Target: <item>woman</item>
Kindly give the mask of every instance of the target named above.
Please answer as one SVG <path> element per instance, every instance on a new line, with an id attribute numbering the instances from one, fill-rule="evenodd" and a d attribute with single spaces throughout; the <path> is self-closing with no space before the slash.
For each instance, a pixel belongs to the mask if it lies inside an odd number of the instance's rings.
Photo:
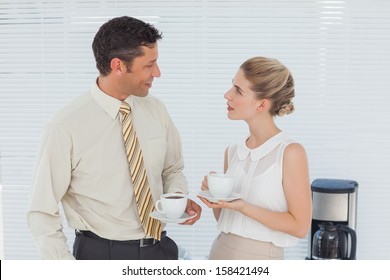
<path id="1" fill-rule="evenodd" d="M 295 245 L 298 240 L 305 237 L 310 227 L 312 208 L 308 164 L 306 153 L 302 145 L 290 139 L 286 133 L 281 131 L 274 122 L 274 117 L 292 113 L 294 109 L 292 101 L 294 94 L 294 80 L 288 69 L 277 60 L 263 57 L 254 57 L 243 63 L 234 77 L 232 88 L 223 96 L 227 101 L 228 118 L 232 120 L 244 120 L 249 126 L 249 136 L 241 143 L 228 147 L 225 152 L 224 163 L 224 172 L 234 176 L 235 180 L 233 192 L 240 193 L 244 198 L 228 202 L 220 200 L 216 203 L 212 203 L 203 197 L 199 197 L 208 207 L 213 209 L 214 215 L 218 223 L 218 228 L 221 232 L 215 240 L 208 259 L 284 259 L 284 247 Z M 202 191 L 208 190 L 207 177 L 206 175 L 201 186 Z"/>

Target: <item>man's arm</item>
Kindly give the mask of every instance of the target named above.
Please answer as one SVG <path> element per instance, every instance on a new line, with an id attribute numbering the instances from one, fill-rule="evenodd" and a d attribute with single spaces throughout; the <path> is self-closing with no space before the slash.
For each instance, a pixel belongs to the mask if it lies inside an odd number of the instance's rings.
<path id="1" fill-rule="evenodd" d="M 27 216 L 28 225 L 33 237 L 37 244 L 43 259 L 74 259 L 66 243 L 66 238 L 62 230 L 62 217 L 60 214 L 59 203 L 66 192 L 69 186 L 71 175 L 71 139 L 62 129 L 57 126 L 52 124 L 47 126 L 43 135 L 40 149 L 38 154 L 33 183 L 30 204 Z"/>
<path id="2" fill-rule="evenodd" d="M 183 172 L 184 166 L 183 154 L 182 149 L 181 139 L 178 131 L 176 127 L 164 106 L 163 108 L 165 109 L 167 130 L 167 147 L 162 175 L 162 179 L 164 187 L 164 193 L 171 192 L 175 192 L 188 193 L 188 184 Z"/>
<path id="3" fill-rule="evenodd" d="M 187 181 L 183 173 L 184 165 L 181 141 L 180 136 L 176 127 L 170 117 L 168 113 L 166 113 L 168 119 L 167 124 L 168 128 L 167 135 L 167 149 L 162 176 L 163 183 L 164 187 L 164 192 L 179 192 L 187 194 L 188 192 L 188 186 Z M 196 217 L 189 219 L 182 224 L 191 225 L 200 219 L 202 210 L 200 206 L 194 201 L 188 198 L 188 200 L 186 211 L 191 216 L 196 213 Z"/>

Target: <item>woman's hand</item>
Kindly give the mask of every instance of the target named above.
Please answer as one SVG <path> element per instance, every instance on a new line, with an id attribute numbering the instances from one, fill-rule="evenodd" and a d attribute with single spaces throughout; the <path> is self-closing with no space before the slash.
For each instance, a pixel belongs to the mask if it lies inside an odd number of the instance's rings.
<path id="1" fill-rule="evenodd" d="M 246 203 L 244 200 L 240 199 L 239 199 L 229 202 L 221 200 L 217 202 L 211 202 L 205 198 L 203 197 L 198 196 L 199 199 L 208 207 L 214 209 L 220 209 L 224 208 L 240 211 L 245 207 Z"/>
<path id="2" fill-rule="evenodd" d="M 202 191 L 206 191 L 209 190 L 208 185 L 208 179 L 207 181 L 208 175 L 205 175 L 203 181 L 202 179 L 201 189 Z M 213 171 L 210 171 L 209 174 L 214 174 L 217 172 Z"/>

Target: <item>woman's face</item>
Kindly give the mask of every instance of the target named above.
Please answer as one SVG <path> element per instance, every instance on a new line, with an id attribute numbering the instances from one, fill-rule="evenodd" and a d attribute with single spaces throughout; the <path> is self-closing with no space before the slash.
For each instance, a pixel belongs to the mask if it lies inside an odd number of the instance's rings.
<path id="1" fill-rule="evenodd" d="M 224 97 L 227 101 L 228 118 L 232 120 L 245 120 L 247 121 L 254 117 L 257 113 L 257 109 L 260 105 L 261 101 L 256 98 L 255 93 L 251 89 L 251 84 L 245 77 L 243 71 L 239 69 L 234 78 L 232 82 L 232 87 L 225 93 Z"/>

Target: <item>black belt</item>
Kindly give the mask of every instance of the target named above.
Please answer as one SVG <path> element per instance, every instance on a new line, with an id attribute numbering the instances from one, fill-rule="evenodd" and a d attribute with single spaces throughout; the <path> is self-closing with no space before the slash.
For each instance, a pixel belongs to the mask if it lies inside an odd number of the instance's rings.
<path id="1" fill-rule="evenodd" d="M 75 230 L 76 236 L 78 235 L 82 235 L 95 239 L 107 242 L 112 244 L 127 245 L 135 245 L 140 247 L 144 247 L 153 245 L 159 242 L 159 240 L 152 238 L 146 238 L 134 240 L 112 240 L 103 238 L 90 231 Z M 161 239 L 162 239 L 166 237 L 166 231 L 161 232 Z"/>

